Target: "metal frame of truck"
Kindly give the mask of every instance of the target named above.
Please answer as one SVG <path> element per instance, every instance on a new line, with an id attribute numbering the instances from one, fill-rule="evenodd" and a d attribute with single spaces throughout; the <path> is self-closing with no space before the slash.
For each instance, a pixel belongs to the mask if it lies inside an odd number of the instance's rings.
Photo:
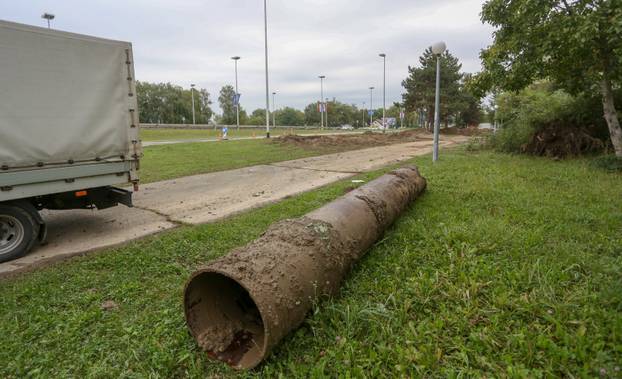
<path id="1" fill-rule="evenodd" d="M 38 211 L 44 209 L 103 209 L 122 204 L 132 207 L 131 191 L 112 186 L 130 184 L 137 190 L 138 180 L 139 160 L 142 155 L 142 149 L 139 137 L 139 125 L 132 48 L 131 43 L 110 40 L 13 23 L 0 20 L 0 33 L 4 32 L 6 39 L 19 39 L 21 35 L 43 47 L 47 41 L 52 45 L 66 41 L 69 46 L 74 41 L 81 50 L 74 54 L 79 58 L 81 54 L 87 54 L 91 43 L 94 48 L 103 46 L 114 51 L 122 59 L 117 68 L 125 71 L 118 73 L 125 81 L 123 90 L 127 107 L 124 125 L 117 125 L 127 131 L 127 137 L 114 130 L 127 140 L 121 141 L 123 153 L 100 157 L 94 149 L 93 156 L 86 156 L 76 160 L 72 159 L 41 161 L 24 164 L 18 162 L 4 163 L 10 159 L 2 156 L 2 128 L 11 128 L 0 122 L 0 176 L 0 263 L 26 255 L 37 241 L 44 241 L 46 236 L 46 225 Z M 0 35 L 0 54 L 10 53 L 20 43 L 4 44 Z M 5 78 L 0 71 L 0 84 L 3 78 L 10 82 L 11 66 Z M 113 95 L 120 97 L 118 84 Z M 115 77 L 116 84 L 122 79 Z M 18 74 L 20 68 L 13 67 Z M 78 134 L 76 142 L 81 142 Z M 111 71 L 116 75 L 114 66 Z M 118 106 L 115 110 L 119 116 Z M 9 130 L 15 134 L 19 131 Z M 43 108 L 48 104 L 40 104 Z"/>

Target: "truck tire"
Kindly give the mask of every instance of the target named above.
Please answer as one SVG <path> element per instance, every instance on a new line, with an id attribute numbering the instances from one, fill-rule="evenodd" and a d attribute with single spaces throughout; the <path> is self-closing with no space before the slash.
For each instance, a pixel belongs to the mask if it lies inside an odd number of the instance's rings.
<path id="1" fill-rule="evenodd" d="M 31 250 L 38 237 L 40 225 L 36 220 L 36 216 L 32 213 L 37 211 L 28 203 L 6 203 L 0 205 L 0 263 L 15 259 L 24 256 Z"/>

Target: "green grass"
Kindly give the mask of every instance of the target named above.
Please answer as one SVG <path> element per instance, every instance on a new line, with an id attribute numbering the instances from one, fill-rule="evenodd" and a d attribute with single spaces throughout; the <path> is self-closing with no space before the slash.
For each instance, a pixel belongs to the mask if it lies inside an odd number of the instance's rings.
<path id="1" fill-rule="evenodd" d="M 208 129 L 201 130 L 187 129 L 155 129 L 141 128 L 140 133 L 142 141 L 171 141 L 180 140 L 199 139 L 220 138 L 220 130 Z M 243 137 L 249 137 L 256 136 L 260 137 L 265 135 L 265 131 L 261 129 L 240 129 L 239 131 L 234 128 L 229 128 L 228 138 Z M 350 132 L 334 129 L 327 130 L 313 129 L 294 129 L 295 134 L 331 133 L 345 133 Z M 277 136 L 288 133 L 291 133 L 291 129 L 276 128 L 271 130 L 271 136 Z"/>
<path id="2" fill-rule="evenodd" d="M 265 164 L 335 152 L 338 148 L 327 148 L 303 149 L 291 145 L 279 144 L 264 140 L 242 140 L 240 141 L 227 141 L 211 143 L 191 143 L 170 145 L 154 146 L 145 148 L 140 171 L 141 182 L 146 183 L 198 174 L 227 170 L 261 164 Z"/>
<path id="3" fill-rule="evenodd" d="M 414 159 L 429 182 L 429 189 L 360 262 L 346 280 L 338 297 L 321 302 L 298 331 L 291 334 L 255 372 L 237 373 L 204 357 L 188 333 L 183 319 L 182 296 L 184 282 L 195 268 L 258 236 L 272 221 L 297 216 L 341 195 L 352 183 L 345 181 L 215 224 L 177 229 L 100 254 L 87 256 L 0 283 L 0 377 L 163 377 L 220 377 L 225 376 L 306 377 L 621 377 L 622 352 L 622 175 L 592 169 L 589 160 L 555 161 L 482 152 L 455 151 L 443 154 L 441 162 L 433 166 L 428 155 Z M 103 312 L 99 306 L 106 300 L 114 300 L 120 308 Z M 370 179 L 382 173 L 375 172 L 361 177 Z"/>

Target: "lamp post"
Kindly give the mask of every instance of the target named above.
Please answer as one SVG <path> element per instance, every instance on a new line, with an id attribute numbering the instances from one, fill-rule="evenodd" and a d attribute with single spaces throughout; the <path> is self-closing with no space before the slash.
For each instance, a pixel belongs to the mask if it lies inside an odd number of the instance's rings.
<path id="1" fill-rule="evenodd" d="M 435 115 L 434 138 L 433 161 L 434 162 L 438 161 L 439 147 L 440 121 L 440 61 L 441 55 L 445 52 L 446 48 L 446 44 L 443 42 L 438 42 L 431 46 L 432 52 L 436 57 L 437 61 L 436 76 L 436 84 L 435 107 Z"/>
<path id="2" fill-rule="evenodd" d="M 268 55 L 268 43 L 267 20 L 267 0 L 264 0 L 264 20 L 265 54 L 265 76 L 266 86 L 265 90 L 266 100 L 266 138 L 270 138 L 270 128 L 269 111 L 270 107 L 269 102 L 269 96 L 270 90 L 269 92 Z"/>
<path id="3" fill-rule="evenodd" d="M 326 98 L 325 101 L 324 105 L 325 109 L 324 108 L 325 120 L 325 124 L 326 128 L 329 128 L 328 121 L 328 108 L 329 98 Z"/>
<path id="4" fill-rule="evenodd" d="M 323 82 L 326 77 L 327 76 L 321 75 L 319 76 L 321 83 L 321 93 L 319 106 L 320 114 L 320 129 L 324 129 L 324 107 L 325 107 L 323 103 L 324 99 L 323 88 Z"/>
<path id="5" fill-rule="evenodd" d="M 242 58 L 238 56 L 235 56 L 230 59 L 234 60 L 235 70 L 235 96 L 236 118 L 236 125 L 238 132 L 240 127 L 239 110 L 239 103 L 240 97 L 238 89 L 238 61 Z"/>
<path id="6" fill-rule="evenodd" d="M 373 121 L 373 111 L 374 113 L 373 106 L 373 90 L 376 88 L 372 86 L 373 87 L 369 87 L 370 93 L 370 127 L 372 127 Z"/>
<path id="7" fill-rule="evenodd" d="M 365 126 L 366 122 L 366 117 L 365 113 L 367 112 L 366 107 L 366 103 L 364 102 L 362 103 L 363 115 L 363 126 Z"/>
<path id="8" fill-rule="evenodd" d="M 51 28 L 50 21 L 54 19 L 56 15 L 45 12 L 41 17 L 42 19 L 46 19 L 47 21 L 47 25 L 49 30 Z"/>
<path id="9" fill-rule="evenodd" d="M 382 53 L 378 55 L 383 59 L 383 113 L 382 123 L 383 127 L 383 134 L 386 130 L 386 126 L 387 128 L 386 121 L 386 54 Z"/>
<path id="10" fill-rule="evenodd" d="M 273 128 L 276 129 L 276 108 L 275 97 L 277 93 L 278 92 L 272 92 L 272 102 L 273 110 L 272 114 L 273 118 Z"/>
<path id="11" fill-rule="evenodd" d="M 191 88 L 192 104 L 192 115 L 193 125 L 197 124 L 196 123 L 195 114 L 195 101 L 194 96 L 195 84 L 191 84 Z"/>

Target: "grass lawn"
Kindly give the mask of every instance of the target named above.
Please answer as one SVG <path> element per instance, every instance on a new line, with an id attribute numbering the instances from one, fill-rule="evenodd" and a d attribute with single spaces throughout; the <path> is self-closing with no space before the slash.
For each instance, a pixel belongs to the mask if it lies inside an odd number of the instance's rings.
<path id="1" fill-rule="evenodd" d="M 300 329 L 290 335 L 254 373 L 237 373 L 204 357 L 188 333 L 183 317 L 182 290 L 189 273 L 198 266 L 258 236 L 272 221 L 301 215 L 341 195 L 352 183 L 345 181 L 214 224 L 177 229 L 103 253 L 77 259 L 0 283 L 0 377 L 208 377 L 261 375 L 265 377 L 533 377 L 621 377 L 622 358 L 622 176 L 592 169 L 587 160 L 556 161 L 483 152 L 469 153 L 461 150 L 443 154 L 439 163 L 433 166 L 428 155 L 414 159 L 428 179 L 429 189 L 358 264 L 344 284 L 340 296 L 321 302 Z M 105 312 L 100 306 L 111 299 L 119 307 Z M 361 176 L 370 179 L 381 171 Z"/>
<path id="2" fill-rule="evenodd" d="M 140 133 L 142 141 L 170 141 L 177 140 L 200 139 L 216 138 L 220 137 L 220 130 L 208 129 L 203 130 L 185 129 L 155 129 L 141 128 Z M 242 137 L 261 136 L 265 136 L 265 131 L 258 129 L 240 129 L 239 131 L 234 128 L 230 128 L 228 134 L 229 138 Z M 319 133 L 346 133 L 350 131 L 334 129 L 327 129 L 323 130 L 317 129 L 294 129 L 295 134 L 301 135 Z M 290 134 L 292 130 L 288 129 L 277 128 L 271 130 L 271 136 L 278 136 L 284 134 Z"/>
<path id="3" fill-rule="evenodd" d="M 227 170 L 255 165 L 264 164 L 331 153 L 339 149 L 329 148 L 302 149 L 291 145 L 278 144 L 265 140 L 242 140 L 240 141 L 227 141 L 211 143 L 191 143 L 145 147 L 140 172 L 141 182 L 145 183 L 204 173 Z"/>

